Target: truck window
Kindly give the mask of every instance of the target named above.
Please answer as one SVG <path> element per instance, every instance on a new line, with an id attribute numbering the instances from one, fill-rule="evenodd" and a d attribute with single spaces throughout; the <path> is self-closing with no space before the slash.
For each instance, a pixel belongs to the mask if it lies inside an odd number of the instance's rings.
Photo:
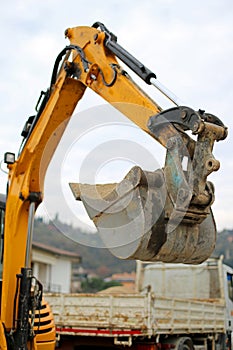
<path id="1" fill-rule="evenodd" d="M 233 275 L 229 273 L 227 273 L 227 277 L 228 289 L 228 294 L 229 298 L 233 301 Z"/>

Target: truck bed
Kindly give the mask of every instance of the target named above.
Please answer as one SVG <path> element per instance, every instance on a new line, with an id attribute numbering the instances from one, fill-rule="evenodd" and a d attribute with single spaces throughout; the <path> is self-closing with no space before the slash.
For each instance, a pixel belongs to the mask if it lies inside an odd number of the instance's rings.
<path id="1" fill-rule="evenodd" d="M 144 295 L 140 294 L 115 294 L 111 295 L 105 294 L 49 294 L 45 294 L 45 299 L 50 305 L 53 312 L 58 333 L 89 336 L 150 336 L 160 334 L 185 334 L 221 332 L 225 332 L 225 307 L 223 302 L 214 300 L 205 301 L 176 299 L 161 297 L 155 297 L 150 293 Z"/>

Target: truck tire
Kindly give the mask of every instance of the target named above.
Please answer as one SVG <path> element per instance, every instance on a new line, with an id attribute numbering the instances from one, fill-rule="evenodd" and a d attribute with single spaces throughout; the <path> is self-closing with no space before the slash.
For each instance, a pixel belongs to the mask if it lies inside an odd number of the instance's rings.
<path id="1" fill-rule="evenodd" d="M 181 338 L 176 339 L 175 350 L 194 350 L 194 348 L 193 343 L 191 338 L 187 337 L 181 337 Z"/>

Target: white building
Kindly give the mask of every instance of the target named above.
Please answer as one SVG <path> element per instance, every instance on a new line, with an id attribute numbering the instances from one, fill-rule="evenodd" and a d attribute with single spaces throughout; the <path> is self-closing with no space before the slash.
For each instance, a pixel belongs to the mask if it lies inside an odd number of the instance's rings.
<path id="1" fill-rule="evenodd" d="M 80 257 L 76 253 L 60 249 L 46 245 L 42 243 L 37 242 L 33 242 L 32 251 L 32 263 L 33 273 L 36 278 L 43 284 L 43 288 L 45 292 L 56 292 L 67 293 L 71 292 L 72 272 L 72 262 L 80 262 Z"/>

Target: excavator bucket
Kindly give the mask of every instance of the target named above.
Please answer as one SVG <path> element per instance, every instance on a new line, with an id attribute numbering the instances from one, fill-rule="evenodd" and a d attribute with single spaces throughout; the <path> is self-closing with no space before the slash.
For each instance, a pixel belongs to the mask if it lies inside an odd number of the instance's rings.
<path id="1" fill-rule="evenodd" d="M 96 226 L 105 245 L 116 257 L 123 259 L 136 259 L 144 261 L 159 261 L 176 263 L 199 264 L 208 258 L 214 250 L 216 239 L 216 228 L 211 208 L 214 198 L 214 185 L 207 180 L 207 176 L 214 171 L 218 170 L 220 165 L 212 153 L 214 142 L 224 139 L 227 134 L 227 129 L 217 117 L 200 111 L 196 112 L 187 107 L 176 107 L 151 117 L 148 123 L 148 127 L 151 133 L 167 150 L 164 168 L 152 172 L 144 171 L 139 167 L 133 167 L 120 183 L 103 185 L 70 184 L 75 198 L 82 201 L 90 217 Z M 196 142 L 187 134 L 185 130 L 191 130 L 197 137 Z"/>
<path id="2" fill-rule="evenodd" d="M 167 192 L 164 174 L 162 170 L 158 170 L 154 172 L 146 172 L 138 167 L 133 167 L 123 180 L 119 184 L 92 185 L 71 183 L 70 186 L 76 199 L 82 201 L 90 217 L 96 226 L 105 245 L 116 257 L 123 259 L 135 259 L 147 261 L 180 262 L 190 264 L 197 264 L 207 259 L 214 249 L 216 238 L 216 229 L 213 217 L 212 212 L 205 218 L 201 224 L 197 223 L 191 224 L 188 219 L 181 218 L 178 214 L 175 220 L 169 220 L 168 214 L 166 210 L 170 204 L 170 199 Z"/>

